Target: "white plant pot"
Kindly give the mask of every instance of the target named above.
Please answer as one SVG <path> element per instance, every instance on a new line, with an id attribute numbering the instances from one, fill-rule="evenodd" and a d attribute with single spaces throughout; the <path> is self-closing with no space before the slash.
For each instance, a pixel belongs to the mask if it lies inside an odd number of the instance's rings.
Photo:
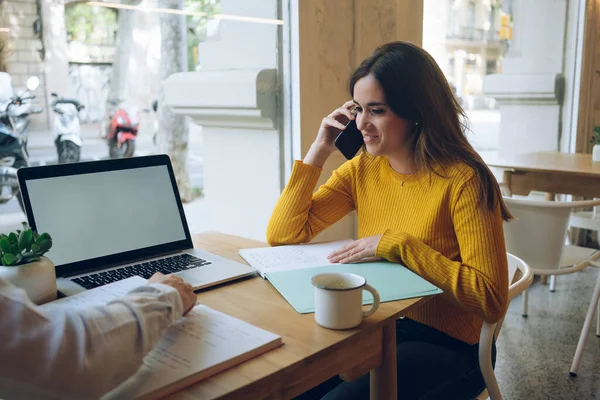
<path id="1" fill-rule="evenodd" d="M 592 161 L 595 162 L 600 162 L 600 145 L 598 144 L 597 144 L 593 146 L 592 155 Z"/>
<path id="2" fill-rule="evenodd" d="M 56 276 L 54 265 L 47 257 L 41 257 L 39 261 L 17 266 L 0 266 L 0 277 L 25 290 L 29 298 L 36 304 L 42 304 L 56 299 L 57 295 Z"/>

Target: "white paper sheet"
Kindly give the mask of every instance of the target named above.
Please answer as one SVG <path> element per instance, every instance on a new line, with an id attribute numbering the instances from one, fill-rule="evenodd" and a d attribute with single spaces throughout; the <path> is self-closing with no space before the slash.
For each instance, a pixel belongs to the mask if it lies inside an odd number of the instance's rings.
<path id="1" fill-rule="evenodd" d="M 293 245 L 272 247 L 245 249 L 240 250 L 239 253 L 252 267 L 256 268 L 263 277 L 265 273 L 273 271 L 289 270 L 332 265 L 327 259 L 328 255 L 334 251 L 354 241 L 351 239 L 340 240 L 340 241 L 312 244 Z"/>

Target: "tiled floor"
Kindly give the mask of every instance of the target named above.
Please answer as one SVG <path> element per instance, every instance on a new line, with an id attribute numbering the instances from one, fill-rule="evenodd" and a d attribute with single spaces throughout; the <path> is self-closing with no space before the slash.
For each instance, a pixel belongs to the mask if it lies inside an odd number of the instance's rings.
<path id="1" fill-rule="evenodd" d="M 559 276 L 555 293 L 550 293 L 547 285 L 541 285 L 537 278 L 530 289 L 529 296 L 529 315 L 527 319 L 521 317 L 522 309 L 522 296 L 515 298 L 510 305 L 498 342 L 498 358 L 496 368 L 496 374 L 504 398 L 509 400 L 534 399 L 571 400 L 600 399 L 600 339 L 595 334 L 596 321 L 594 321 L 585 350 L 578 376 L 574 378 L 569 378 L 569 370 L 599 270 L 592 267 L 575 274 Z"/>

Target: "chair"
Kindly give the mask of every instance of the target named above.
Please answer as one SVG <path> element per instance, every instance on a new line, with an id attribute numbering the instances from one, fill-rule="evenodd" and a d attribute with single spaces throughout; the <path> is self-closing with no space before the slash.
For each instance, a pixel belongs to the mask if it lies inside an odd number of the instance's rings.
<path id="1" fill-rule="evenodd" d="M 599 272 L 594 290 L 586 316 L 573 360 L 570 370 L 570 376 L 574 377 L 577 376 L 578 371 L 581 361 L 583 351 L 585 347 L 595 311 L 596 308 L 600 309 L 598 305 L 600 302 L 600 274 Z M 600 320 L 597 327 L 596 335 L 600 337 Z M 600 265 L 592 260 L 591 264 L 597 267 L 600 267 Z"/>
<path id="2" fill-rule="evenodd" d="M 504 232 L 507 251 L 527 261 L 535 275 L 559 275 L 577 272 L 588 266 L 589 262 L 600 257 L 600 251 L 577 246 L 565 245 L 565 242 L 570 215 L 573 209 L 593 207 L 600 204 L 600 200 L 564 202 L 527 200 L 504 197 L 505 204 L 516 219 L 504 225 Z M 523 317 L 527 317 L 528 311 L 528 293 L 526 289 L 524 296 Z M 554 282 L 551 282 L 551 292 L 554 287 Z"/>
<path id="3" fill-rule="evenodd" d="M 570 217 L 569 225 L 573 227 L 591 230 L 600 231 L 600 207 L 595 206 L 592 211 L 583 211 L 573 212 Z"/>
<path id="4" fill-rule="evenodd" d="M 600 235 L 600 206 L 595 206 L 592 211 L 581 211 L 572 213 L 570 218 L 569 225 L 571 227 L 590 230 L 597 231 Z M 597 308 L 597 317 L 596 336 L 600 337 L 600 305 Z M 600 264 L 591 263 L 592 266 L 600 267 Z"/>
<path id="5" fill-rule="evenodd" d="M 492 400 L 501 400 L 502 398 L 492 365 L 492 345 L 493 339 L 497 339 L 499 333 L 504 319 L 503 317 L 499 322 L 492 324 L 484 322 L 481 331 L 479 345 L 479 363 L 486 387 L 486 389 L 475 399 L 482 400 L 489 398 Z M 509 282 L 512 282 L 509 287 L 509 303 L 515 297 L 527 289 L 531 284 L 533 280 L 533 274 L 528 264 L 519 258 L 511 254 L 507 254 L 509 274 Z"/>

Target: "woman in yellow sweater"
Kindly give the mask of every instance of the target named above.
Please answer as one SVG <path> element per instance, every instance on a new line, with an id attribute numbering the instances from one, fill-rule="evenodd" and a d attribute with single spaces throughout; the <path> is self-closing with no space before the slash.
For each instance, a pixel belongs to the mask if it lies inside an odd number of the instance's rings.
<path id="1" fill-rule="evenodd" d="M 353 99 L 324 118 L 316 138 L 303 161 L 296 161 L 289 181 L 276 206 L 268 226 L 267 240 L 272 245 L 305 243 L 353 210 L 357 211 L 359 240 L 331 254 L 330 261 L 344 263 L 379 258 L 402 264 L 443 290 L 443 294 L 408 312 L 397 324 L 398 397 L 402 399 L 466 399 L 475 397 L 485 386 L 478 366 L 477 345 L 483 320 L 496 323 L 506 312 L 508 292 L 507 264 L 502 222 L 512 217 L 503 203 L 498 184 L 481 158 L 467 141 L 461 119 L 466 117 L 443 74 L 431 56 L 422 49 L 409 43 L 396 42 L 381 46 L 359 66 L 350 79 L 350 93 Z M 313 193 L 325 161 L 335 150 L 334 139 L 350 119 L 355 119 L 364 139 L 365 151 L 342 165 L 317 192 Z M 325 398 L 346 399 L 369 398 L 369 377 L 364 376 L 353 383 L 343 383 L 335 378 L 305 394 L 304 398 L 314 398 L 330 391 Z"/>

